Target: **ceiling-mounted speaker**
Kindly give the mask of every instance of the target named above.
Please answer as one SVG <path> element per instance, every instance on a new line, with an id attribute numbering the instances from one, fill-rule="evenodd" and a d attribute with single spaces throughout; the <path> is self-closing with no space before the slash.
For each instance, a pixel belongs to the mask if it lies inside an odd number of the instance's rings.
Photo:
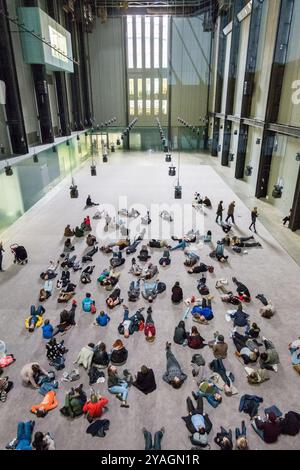
<path id="1" fill-rule="evenodd" d="M 169 168 L 169 176 L 176 176 L 176 167 L 172 166 L 170 167 Z"/>
<path id="2" fill-rule="evenodd" d="M 11 176 L 13 175 L 13 171 L 11 166 L 7 165 L 5 168 L 5 172 L 6 176 Z"/>
<path id="3" fill-rule="evenodd" d="M 108 158 L 107 155 L 103 155 L 103 163 L 107 163 L 108 162 Z"/>
<path id="4" fill-rule="evenodd" d="M 175 195 L 174 193 L 175 199 L 182 199 L 182 187 L 180 185 L 176 185 L 178 186 L 175 186 Z"/>
<path id="5" fill-rule="evenodd" d="M 97 172 L 96 167 L 95 165 L 91 165 L 90 169 L 91 171 L 91 176 L 97 176 Z"/>
<path id="6" fill-rule="evenodd" d="M 167 162 L 171 162 L 172 161 L 171 154 L 166 154 L 165 161 Z"/>
<path id="7" fill-rule="evenodd" d="M 33 161 L 34 163 L 38 163 L 39 162 L 38 155 L 34 154 L 33 157 Z"/>

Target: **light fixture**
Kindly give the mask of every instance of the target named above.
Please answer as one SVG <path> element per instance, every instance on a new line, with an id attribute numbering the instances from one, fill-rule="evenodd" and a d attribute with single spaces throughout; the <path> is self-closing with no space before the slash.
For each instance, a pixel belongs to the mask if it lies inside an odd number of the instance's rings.
<path id="1" fill-rule="evenodd" d="M 5 172 L 6 176 L 11 176 L 13 175 L 13 171 L 11 166 L 7 164 L 7 166 L 5 168 Z"/>
<path id="2" fill-rule="evenodd" d="M 97 174 L 96 165 L 94 164 L 92 164 L 90 168 L 91 172 L 91 176 L 97 176 Z"/>
<path id="3" fill-rule="evenodd" d="M 103 163 L 107 163 L 108 161 L 108 159 L 107 154 L 104 154 L 103 157 Z"/>
<path id="4" fill-rule="evenodd" d="M 283 187 L 281 184 L 277 184 L 273 186 L 275 187 L 274 188 L 272 192 L 272 197 L 275 199 L 280 199 L 282 197 L 282 193 Z"/>
<path id="5" fill-rule="evenodd" d="M 80 137 L 78 133 L 77 136 L 77 141 L 80 141 Z"/>
<path id="6" fill-rule="evenodd" d="M 172 165 L 173 166 L 169 167 L 169 176 L 176 176 L 176 167 Z"/>
<path id="7" fill-rule="evenodd" d="M 259 138 L 256 139 L 256 143 L 258 146 L 261 142 L 261 139 Z"/>
<path id="8" fill-rule="evenodd" d="M 234 135 L 238 135 L 238 131 L 236 129 L 234 132 Z"/>
<path id="9" fill-rule="evenodd" d="M 53 146 L 52 149 L 53 153 L 56 153 L 57 151 L 57 150 L 56 146 Z"/>
<path id="10" fill-rule="evenodd" d="M 182 187 L 180 185 L 176 185 L 175 188 L 175 199 L 182 199 Z"/>
<path id="11" fill-rule="evenodd" d="M 230 153 L 229 157 L 231 157 L 229 159 L 231 163 L 232 161 L 233 163 L 234 159 L 235 154 L 234 153 Z"/>
<path id="12" fill-rule="evenodd" d="M 33 161 L 34 163 L 38 163 L 39 161 L 38 156 L 39 155 L 35 154 L 33 156 Z"/>
<path id="13" fill-rule="evenodd" d="M 247 165 L 245 170 L 245 174 L 246 176 L 250 176 L 252 175 L 253 167 L 251 165 Z"/>
<path id="14" fill-rule="evenodd" d="M 67 147 L 68 146 L 70 146 L 70 143 L 68 139 L 66 142 Z"/>
<path id="15" fill-rule="evenodd" d="M 172 161 L 171 154 L 167 153 L 165 159 L 166 162 L 171 162 Z"/>
<path id="16" fill-rule="evenodd" d="M 5 148 L 3 144 L 0 145 L 0 150 L 1 154 L 4 154 L 5 152 Z"/>

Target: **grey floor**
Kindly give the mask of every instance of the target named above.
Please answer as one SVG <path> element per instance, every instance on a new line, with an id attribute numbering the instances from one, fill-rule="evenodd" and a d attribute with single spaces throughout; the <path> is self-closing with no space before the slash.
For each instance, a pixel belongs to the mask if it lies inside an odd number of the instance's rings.
<path id="1" fill-rule="evenodd" d="M 229 355 L 225 366 L 234 373 L 239 394 L 231 398 L 225 397 L 221 406 L 213 410 L 205 401 L 205 410 L 213 420 L 213 437 L 221 425 L 234 428 L 246 419 L 251 450 L 266 448 L 250 428 L 248 416 L 239 414 L 238 408 L 241 395 L 245 393 L 262 395 L 265 407 L 275 404 L 283 411 L 299 410 L 299 377 L 291 367 L 288 343 L 299 336 L 299 313 L 300 295 L 298 289 L 300 274 L 299 267 L 268 231 L 258 222 L 258 234 L 264 249 L 249 249 L 247 255 L 230 255 L 228 266 L 215 263 L 215 273 L 208 276 L 208 285 L 215 298 L 213 302 L 215 318 L 210 325 L 201 327 L 201 332 L 205 339 L 210 340 L 215 330 L 223 333 L 229 344 Z M 70 181 L 64 182 L 51 192 L 3 235 L 3 243 L 16 242 L 27 247 L 30 263 L 24 267 L 14 266 L 8 249 L 5 258 L 5 271 L 0 278 L 0 338 L 6 342 L 9 351 L 15 354 L 17 361 L 5 371 L 14 382 L 15 386 L 6 403 L 0 403 L 0 449 L 15 436 L 18 421 L 31 419 L 30 406 L 40 402 L 42 397 L 35 391 L 22 386 L 19 373 L 22 366 L 28 362 L 38 361 L 45 367 L 49 367 L 46 360 L 45 345 L 39 329 L 31 336 L 23 326 L 31 304 L 36 303 L 40 286 L 39 273 L 46 268 L 50 259 L 55 260 L 61 252 L 63 244 L 63 231 L 66 223 L 77 226 L 87 212 L 83 211 L 86 196 L 90 192 L 94 200 L 117 205 L 119 196 L 127 196 L 130 204 L 174 203 L 174 178 L 169 177 L 163 154 L 144 153 L 117 154 L 105 165 L 99 162 L 97 178 L 92 178 L 87 164 L 75 174 L 80 193 L 79 200 L 70 200 L 68 192 Z M 167 283 L 167 292 L 158 298 L 152 307 L 157 329 L 157 337 L 154 344 L 147 344 L 142 333 L 136 333 L 125 342 L 130 355 L 126 367 L 134 374 L 143 363 L 154 368 L 158 386 L 155 392 L 146 397 L 132 387 L 129 394 L 130 409 L 121 409 L 118 400 L 110 395 L 109 409 L 106 416 L 111 423 L 106 439 L 93 438 L 86 434 L 87 422 L 83 417 L 70 421 L 61 416 L 58 409 L 54 410 L 44 419 L 37 419 L 36 430 L 53 432 L 58 449 L 142 449 L 144 444 L 141 428 L 145 426 L 151 431 L 156 431 L 163 425 L 167 429 L 162 443 L 163 449 L 190 449 L 188 434 L 181 417 L 186 414 L 186 398 L 196 387 L 191 372 L 192 350 L 173 344 L 173 350 L 189 377 L 181 390 L 174 390 L 162 380 L 165 364 L 165 341 L 172 340 L 174 328 L 183 315 L 183 305 L 174 307 L 170 300 L 170 290 L 175 280 L 180 280 L 186 297 L 196 294 L 196 277 L 187 276 L 183 264 L 183 253 L 174 252 L 171 267 L 164 272 L 160 269 L 159 278 Z M 278 374 L 272 374 L 270 381 L 258 387 L 251 387 L 247 383 L 242 365 L 234 355 L 234 349 L 229 336 L 231 326 L 225 319 L 226 306 L 221 301 L 215 287 L 216 278 L 225 277 L 231 280 L 233 274 L 248 285 L 254 299 L 247 309 L 252 321 L 256 321 L 262 329 L 263 334 L 274 342 L 279 352 L 281 361 Z M 190 204 L 196 190 L 211 197 L 214 207 L 221 198 L 226 203 L 236 200 L 236 232 L 240 235 L 248 235 L 249 209 L 205 160 L 194 155 L 182 155 L 181 168 L 182 200 L 177 202 L 181 205 Z M 121 306 L 111 312 L 111 322 L 105 330 L 93 326 L 93 317 L 81 311 L 79 306 L 77 314 L 77 325 L 63 337 L 69 350 L 67 355 L 66 370 L 70 369 L 81 347 L 89 342 L 104 341 L 109 349 L 119 336 L 117 330 L 122 314 Z M 108 266 L 108 257 L 99 253 L 95 257 L 96 269 L 93 282 L 89 289 L 95 298 L 98 309 L 103 308 L 106 294 L 96 283 L 97 273 Z M 277 313 L 272 320 L 261 319 L 258 313 L 260 305 L 254 296 L 262 292 L 271 299 L 277 308 Z M 214 222 L 215 210 L 205 212 L 203 230 L 212 229 L 214 243 L 222 236 L 222 231 Z M 280 437 L 278 443 L 267 449 L 300 449 L 300 438 Z M 54 325 L 58 320 L 61 309 L 54 296 L 47 302 L 45 318 L 49 317 Z M 120 284 L 125 297 L 131 277 L 128 273 L 129 260 L 123 268 Z M 59 406 L 63 405 L 64 396 L 70 385 L 62 383 L 58 391 Z M 81 255 L 85 249 L 85 240 L 76 241 L 76 254 Z M 81 302 L 87 288 L 78 284 L 76 299 Z M 210 247 L 200 249 L 201 260 L 208 263 Z M 100 384 L 95 388 L 107 397 L 107 384 Z M 82 381 L 89 392 L 87 373 L 81 370 Z M 103 233 L 100 226 L 93 223 L 93 228 L 101 240 Z M 212 352 L 206 348 L 203 353 L 208 363 L 212 358 Z M 152 261 L 157 263 L 160 255 L 159 250 L 153 250 Z M 77 283 L 79 275 L 75 274 L 72 279 Z M 189 318 L 186 325 L 191 328 L 192 322 Z M 208 375 L 210 370 L 206 367 L 203 375 Z M 143 306 L 143 300 L 136 305 Z"/>

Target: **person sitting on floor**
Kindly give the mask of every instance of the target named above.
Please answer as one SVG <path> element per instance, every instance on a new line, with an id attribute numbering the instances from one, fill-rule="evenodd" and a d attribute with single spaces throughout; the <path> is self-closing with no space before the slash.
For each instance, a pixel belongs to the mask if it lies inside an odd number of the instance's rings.
<path id="1" fill-rule="evenodd" d="M 70 282 L 69 282 L 65 288 L 61 289 L 58 299 L 58 303 L 66 303 L 70 300 L 71 300 L 74 295 L 76 294 L 75 289 L 76 289 L 76 285 Z"/>
<path id="2" fill-rule="evenodd" d="M 30 385 L 37 389 L 41 387 L 38 384 L 38 380 L 41 375 L 43 375 L 48 376 L 48 372 L 47 372 L 36 362 L 34 363 L 30 363 L 23 366 L 20 373 L 23 383 L 27 385 Z"/>
<path id="3" fill-rule="evenodd" d="M 30 317 L 27 318 L 25 322 L 26 328 L 27 328 L 29 332 L 34 332 L 35 328 L 36 328 L 40 327 L 43 323 L 43 314 L 45 313 L 45 309 L 41 305 L 37 308 L 33 305 L 32 304 L 30 311 Z"/>
<path id="4" fill-rule="evenodd" d="M 98 369 L 103 369 L 107 367 L 108 367 L 110 360 L 109 355 L 106 350 L 106 346 L 105 343 L 101 342 L 99 343 L 98 343 L 94 349 L 94 354 L 92 360 L 92 366 L 96 367 Z"/>
<path id="5" fill-rule="evenodd" d="M 69 224 L 65 227 L 64 233 L 64 237 L 70 237 L 74 236 L 74 230 L 72 230 Z"/>
<path id="6" fill-rule="evenodd" d="M 103 413 L 103 408 L 107 408 L 106 407 L 109 402 L 110 401 L 106 398 L 96 394 L 95 392 L 91 392 L 90 400 L 86 401 L 83 407 L 83 413 L 86 414 L 87 420 L 91 423 L 93 420 L 101 417 Z"/>
<path id="7" fill-rule="evenodd" d="M 182 371 L 181 367 L 171 350 L 171 343 L 166 342 L 166 347 L 167 370 L 163 376 L 163 380 L 174 388 L 179 389 L 187 378 L 187 375 Z"/>
<path id="8" fill-rule="evenodd" d="M 42 327 L 43 335 L 43 339 L 51 339 L 53 335 L 54 329 L 52 325 L 51 324 L 49 319 L 47 319 L 44 321 L 44 325 Z"/>
<path id="9" fill-rule="evenodd" d="M 212 208 L 212 204 L 210 200 L 206 195 L 202 201 L 202 204 L 208 208 Z"/>
<path id="10" fill-rule="evenodd" d="M 164 250 L 163 254 L 159 261 L 159 264 L 164 267 L 169 266 L 171 263 L 171 259 L 169 250 Z"/>
<path id="11" fill-rule="evenodd" d="M 241 303 L 240 303 L 237 308 L 237 310 L 233 313 L 228 314 L 233 321 L 234 327 L 245 327 L 248 325 L 248 321 L 249 315 L 243 311 L 243 307 Z"/>
<path id="12" fill-rule="evenodd" d="M 94 305 L 95 307 L 95 301 L 91 298 L 91 294 L 90 293 L 86 293 L 86 297 L 82 300 L 82 308 L 84 312 L 92 312 L 93 308 L 92 306 Z"/>
<path id="13" fill-rule="evenodd" d="M 86 243 L 88 247 L 93 247 L 97 244 L 98 244 L 96 237 L 91 234 L 88 234 L 87 238 L 86 239 Z"/>
<path id="14" fill-rule="evenodd" d="M 200 334 L 196 326 L 193 326 L 190 333 L 188 333 L 187 338 L 187 345 L 192 349 L 201 349 L 205 347 L 204 341 L 205 341 Z"/>
<path id="15" fill-rule="evenodd" d="M 133 257 L 131 263 L 132 261 L 131 267 L 129 273 L 134 275 L 138 277 L 142 274 L 143 269 L 140 265 L 136 263 L 136 259 L 134 258 Z"/>
<path id="16" fill-rule="evenodd" d="M 174 335 L 173 339 L 174 343 L 181 345 L 183 345 L 187 343 L 187 340 L 188 334 L 186 331 L 185 326 L 185 322 L 182 320 L 181 320 L 178 325 L 179 326 L 175 327 Z"/>
<path id="17" fill-rule="evenodd" d="M 179 282 L 177 280 L 174 285 L 172 289 L 172 293 L 171 300 L 174 304 L 178 304 L 182 302 L 183 298 L 183 292 Z"/>
<path id="18" fill-rule="evenodd" d="M 74 231 L 74 233 L 75 237 L 80 238 L 84 236 L 84 230 L 78 226 L 77 225 Z"/>
<path id="19" fill-rule="evenodd" d="M 123 299 L 119 296 L 121 295 L 121 291 L 120 288 L 116 287 L 115 288 L 113 291 L 106 300 L 106 303 L 109 308 L 112 309 L 116 306 L 120 305 L 123 301 Z"/>
<path id="20" fill-rule="evenodd" d="M 114 342 L 114 343 L 112 347 L 111 355 L 110 356 L 110 360 L 113 365 L 117 365 L 119 366 L 125 364 L 127 360 L 128 356 L 128 351 L 125 347 L 123 343 L 123 342 L 119 339 Z"/>
<path id="21" fill-rule="evenodd" d="M 259 417 L 255 418 L 251 423 L 253 428 L 265 443 L 270 444 L 274 443 L 277 441 L 280 434 L 281 433 L 280 424 L 275 413 L 271 412 L 266 416 L 266 420 L 263 420 Z"/>
<path id="22" fill-rule="evenodd" d="M 76 325 L 75 318 L 75 314 L 77 306 L 77 301 L 73 300 L 71 309 L 69 310 L 63 310 L 60 315 L 60 322 L 56 327 L 53 333 L 53 337 L 59 333 L 63 333 L 69 329 L 73 326 Z"/>
<path id="23" fill-rule="evenodd" d="M 156 390 L 156 385 L 154 373 L 152 369 L 150 369 L 144 365 L 143 365 L 140 370 L 137 374 L 135 380 L 132 385 L 142 392 L 146 395 L 151 393 Z"/>
<path id="24" fill-rule="evenodd" d="M 89 208 L 87 207 L 99 206 L 99 204 L 97 203 L 92 202 L 91 197 L 89 194 L 86 201 L 86 207 Z"/>
<path id="25" fill-rule="evenodd" d="M 272 371 L 277 372 L 278 368 L 278 365 L 280 362 L 278 353 L 273 344 L 271 341 L 263 337 L 263 343 L 265 347 L 265 352 L 261 353 L 260 356 L 260 366 L 262 369 L 266 369 Z"/>
<path id="26" fill-rule="evenodd" d="M 64 407 L 59 410 L 63 415 L 67 417 L 74 418 L 83 415 L 83 407 L 87 399 L 86 393 L 84 392 L 82 383 L 77 388 L 72 388 L 70 392 L 67 393 L 65 400 Z"/>
<path id="27" fill-rule="evenodd" d="M 256 323 L 252 323 L 252 325 L 247 328 L 245 332 L 247 336 L 248 336 L 253 339 L 255 339 L 259 338 L 260 332 L 261 331 L 260 329 Z"/>
<path id="28" fill-rule="evenodd" d="M 89 343 L 88 345 L 83 347 L 80 351 L 76 360 L 74 364 L 82 365 L 89 373 L 91 366 L 94 353 L 95 345 L 94 343 Z"/>
<path id="29" fill-rule="evenodd" d="M 113 366 L 109 366 L 108 371 L 108 391 L 116 396 L 121 402 L 121 407 L 125 408 L 129 408 L 129 406 L 127 402 L 128 394 L 128 384 L 125 380 L 121 379 L 118 375 L 117 368 Z"/>
<path id="30" fill-rule="evenodd" d="M 95 320 L 95 324 L 96 324 L 103 327 L 107 326 L 110 320 L 110 318 L 104 311 L 100 311 L 99 316 L 97 316 Z"/>
<path id="31" fill-rule="evenodd" d="M 49 433 L 36 432 L 32 443 L 32 447 L 37 451 L 42 451 L 55 450 L 55 443 L 53 438 L 51 434 Z"/>
<path id="32" fill-rule="evenodd" d="M 68 238 L 65 240 L 63 253 L 65 254 L 66 253 L 70 253 L 75 250 L 74 244 L 73 246 L 70 238 Z"/>
<path id="33" fill-rule="evenodd" d="M 157 273 L 158 275 L 158 270 L 157 266 L 152 264 L 153 263 L 148 263 L 150 264 L 146 267 L 144 267 L 141 277 L 147 279 L 147 280 L 152 279 Z"/>
<path id="34" fill-rule="evenodd" d="M 291 359 L 294 370 L 300 374 L 300 339 L 299 339 L 289 344 L 289 350 L 291 355 Z"/>
<path id="35" fill-rule="evenodd" d="M 212 427 L 212 424 L 207 414 L 204 413 L 203 408 L 203 397 L 201 396 L 196 399 L 197 406 L 195 407 L 190 397 L 187 398 L 186 402 L 189 415 L 183 418 L 185 422 L 188 429 L 192 434 L 190 438 L 192 444 L 199 447 L 203 448 L 207 447 L 208 443 L 208 435 Z"/>
<path id="36" fill-rule="evenodd" d="M 217 359 L 227 359 L 228 345 L 225 341 L 224 336 L 217 333 L 214 341 L 208 343 L 210 348 L 212 348 L 214 356 Z"/>

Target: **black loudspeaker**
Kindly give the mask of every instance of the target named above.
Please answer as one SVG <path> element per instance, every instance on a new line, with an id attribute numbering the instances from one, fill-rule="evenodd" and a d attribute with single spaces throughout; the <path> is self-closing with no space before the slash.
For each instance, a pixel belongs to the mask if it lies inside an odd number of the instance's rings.
<path id="1" fill-rule="evenodd" d="M 115 147 L 113 144 L 111 147 L 111 152 L 114 153 L 115 151 Z"/>
<path id="2" fill-rule="evenodd" d="M 176 186 L 175 189 L 175 199 L 182 199 L 182 187 L 180 186 Z"/>
<path id="3" fill-rule="evenodd" d="M 272 193 L 272 197 L 276 199 L 280 199 L 282 196 L 282 190 L 283 188 L 281 186 L 277 185 L 275 185 Z"/>
<path id="4" fill-rule="evenodd" d="M 168 151 L 168 146 L 164 145 L 164 152 L 167 153 Z"/>
<path id="5" fill-rule="evenodd" d="M 121 143 L 120 139 L 117 139 L 117 142 L 116 142 L 118 146 L 122 144 Z"/>
<path id="6" fill-rule="evenodd" d="M 90 169 L 91 171 L 91 176 L 97 176 L 96 166 L 94 165 L 92 165 Z"/>
<path id="7" fill-rule="evenodd" d="M 108 162 L 108 158 L 107 155 L 103 155 L 103 162 L 106 163 Z"/>
<path id="8" fill-rule="evenodd" d="M 70 197 L 73 198 L 78 198 L 79 194 L 77 187 L 73 187 L 75 188 L 71 188 L 70 191 Z"/>
<path id="9" fill-rule="evenodd" d="M 169 167 L 169 176 L 176 176 L 176 167 Z"/>
<path id="10" fill-rule="evenodd" d="M 167 162 L 171 162 L 172 161 L 171 156 L 170 154 L 166 154 L 165 161 Z"/>
<path id="11" fill-rule="evenodd" d="M 38 163 L 39 161 L 38 157 L 35 153 L 33 156 L 33 161 L 34 163 Z"/>
<path id="12" fill-rule="evenodd" d="M 13 175 L 13 171 L 11 166 L 6 166 L 5 168 L 5 172 L 6 176 L 11 176 Z"/>

